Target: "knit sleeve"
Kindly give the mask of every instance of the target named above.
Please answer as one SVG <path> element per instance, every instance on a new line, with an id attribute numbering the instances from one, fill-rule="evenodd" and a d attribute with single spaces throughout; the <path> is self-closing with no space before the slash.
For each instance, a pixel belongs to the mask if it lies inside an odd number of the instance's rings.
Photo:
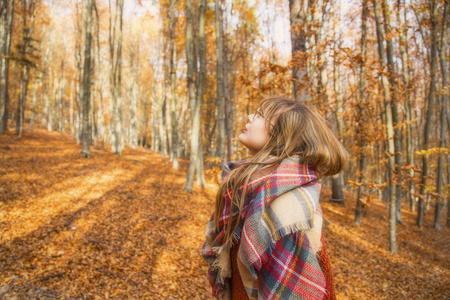
<path id="1" fill-rule="evenodd" d="M 313 252 L 309 241 L 306 235 L 302 231 L 286 235 L 279 240 L 268 259 L 263 266 L 258 272 L 258 299 L 328 299 L 326 287 L 326 280 L 316 256 Z"/>

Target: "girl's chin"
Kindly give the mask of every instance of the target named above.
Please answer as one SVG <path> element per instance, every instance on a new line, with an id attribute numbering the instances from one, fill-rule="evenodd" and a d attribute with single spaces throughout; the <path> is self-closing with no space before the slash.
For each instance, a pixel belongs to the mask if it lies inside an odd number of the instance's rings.
<path id="1" fill-rule="evenodd" d="M 242 145 L 246 146 L 245 140 L 246 140 L 245 136 L 245 132 L 241 133 L 238 137 L 238 140 Z"/>

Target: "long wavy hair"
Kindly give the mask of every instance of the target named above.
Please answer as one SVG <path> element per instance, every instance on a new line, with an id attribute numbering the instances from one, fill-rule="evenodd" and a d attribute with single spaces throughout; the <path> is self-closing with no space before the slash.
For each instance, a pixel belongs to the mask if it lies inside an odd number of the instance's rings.
<path id="1" fill-rule="evenodd" d="M 233 243 L 233 237 L 243 217 L 242 211 L 248 183 L 253 173 L 259 169 L 268 168 L 275 168 L 282 160 L 295 154 L 299 154 L 302 162 L 314 166 L 317 170 L 318 177 L 329 176 L 337 174 L 347 165 L 348 153 L 329 128 L 324 118 L 303 103 L 281 96 L 270 96 L 263 99 L 260 103 L 259 109 L 266 119 L 266 126 L 270 136 L 264 147 L 245 162 L 234 168 L 221 183 L 216 197 L 215 210 L 215 229 L 219 230 L 219 219 L 224 207 L 225 193 L 231 188 L 231 200 L 229 216 L 226 231 L 226 239 Z M 235 218 L 233 212 L 233 207 L 238 207 L 239 213 Z M 264 162 L 270 155 L 276 157 L 269 162 Z M 243 190 L 239 189 L 243 182 Z"/>

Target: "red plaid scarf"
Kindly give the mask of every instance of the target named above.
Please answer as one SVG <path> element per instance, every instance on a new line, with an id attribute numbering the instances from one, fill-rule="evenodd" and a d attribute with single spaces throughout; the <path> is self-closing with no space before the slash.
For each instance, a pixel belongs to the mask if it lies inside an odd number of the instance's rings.
<path id="1" fill-rule="evenodd" d="M 316 201 L 318 206 L 318 191 L 321 185 L 317 182 L 316 168 L 301 163 L 299 155 L 295 155 L 291 158 L 287 158 L 273 168 L 258 169 L 251 177 L 247 186 L 243 211 L 244 221 L 240 223 L 233 237 L 236 240 L 240 238 L 242 233 L 246 233 L 242 238 L 245 254 L 243 263 L 250 269 L 252 276 L 256 278 L 256 273 L 267 259 L 267 254 L 271 252 L 274 240 L 279 239 L 287 234 L 286 228 L 276 234 L 276 239 L 271 232 L 261 232 L 258 223 L 264 211 L 272 201 L 284 193 L 309 186 L 314 185 L 319 187 L 314 189 L 310 201 Z M 226 230 L 229 219 L 229 213 L 231 205 L 230 192 L 225 193 L 223 210 L 219 222 L 219 230 L 214 230 L 214 213 L 211 218 L 206 231 L 206 240 L 202 248 L 202 256 L 211 265 L 208 269 L 208 277 L 213 290 L 213 296 L 218 297 L 229 288 L 229 281 L 231 277 L 231 268 L 229 256 L 230 242 L 226 240 Z M 222 175 L 223 179 L 236 167 L 247 161 L 247 160 L 236 162 L 229 162 L 225 165 Z M 270 157 L 263 162 L 268 163 L 273 161 L 276 157 Z M 233 217 L 239 213 L 236 206 L 233 210 Z M 306 218 L 305 222 L 311 222 L 312 216 Z M 314 225 L 309 223 L 306 227 Z M 240 190 L 244 189 L 242 184 Z"/>

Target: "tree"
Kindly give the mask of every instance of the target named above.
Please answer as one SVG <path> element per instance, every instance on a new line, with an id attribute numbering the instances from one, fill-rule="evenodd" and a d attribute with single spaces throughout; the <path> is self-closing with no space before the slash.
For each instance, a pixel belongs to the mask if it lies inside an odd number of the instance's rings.
<path id="1" fill-rule="evenodd" d="M 82 85 L 83 89 L 82 102 L 83 115 L 82 130 L 82 154 L 86 157 L 90 157 L 90 129 L 89 118 L 90 96 L 90 91 L 91 85 L 90 81 L 91 69 L 91 57 L 92 27 L 92 16 L 93 0 L 87 0 L 87 5 L 86 7 L 87 11 L 86 15 L 85 32 L 85 45 L 84 54 L 83 79 Z"/>
<path id="2" fill-rule="evenodd" d="M 207 2 L 206 0 L 202 0 L 200 4 L 200 9 L 198 26 L 199 26 L 198 35 L 199 53 L 200 69 L 197 76 L 197 93 L 195 93 L 194 68 L 194 63 L 196 64 L 193 46 L 193 23 L 192 0 L 186 0 L 186 7 L 187 24 L 186 29 L 186 56 L 188 68 L 187 72 L 189 99 L 192 123 L 191 144 L 190 158 L 184 190 L 188 192 L 192 192 L 193 183 L 195 171 L 197 168 L 197 177 L 200 184 L 204 185 L 201 179 L 203 177 L 202 170 L 199 165 L 203 163 L 201 153 L 202 150 L 201 145 L 200 122 L 201 118 L 200 114 L 202 105 L 205 81 L 205 64 L 206 60 L 205 37 L 205 17 Z"/>
<path id="3" fill-rule="evenodd" d="M 170 5 L 170 23 L 169 27 L 170 33 L 170 78 L 171 100 L 171 118 L 172 138 L 171 159 L 173 163 L 172 167 L 178 171 L 179 166 L 178 161 L 178 153 L 179 149 L 178 140 L 178 118 L 177 114 L 178 110 L 178 101 L 176 91 L 176 68 L 175 70 L 176 54 L 175 41 L 176 37 L 175 33 L 176 15 L 175 6 L 176 2 L 175 0 L 171 0 Z"/>
<path id="4" fill-rule="evenodd" d="M 308 1 L 302 0 L 289 0 L 291 34 L 293 73 L 293 95 L 295 100 L 300 101 L 307 101 L 307 80 L 306 59 L 305 55 L 306 51 L 306 33 L 305 28 L 307 13 L 307 5 Z"/>
<path id="5" fill-rule="evenodd" d="M 4 133 L 7 129 L 8 115 L 9 91 L 9 67 L 12 35 L 15 0 L 2 0 L 0 3 L 0 70 L 0 133 Z"/>
<path id="6" fill-rule="evenodd" d="M 116 0 L 115 7 L 114 22 L 112 18 L 112 9 L 111 0 L 109 0 L 109 41 L 110 63 L 110 87 L 111 109 L 111 117 L 110 126 L 112 151 L 118 155 L 122 155 L 123 144 L 122 129 L 122 97 L 121 93 L 122 71 L 122 43 L 123 21 L 123 12 L 124 0 Z M 117 22 L 119 22 L 118 29 L 118 36 L 116 42 L 116 32 Z"/>
<path id="7" fill-rule="evenodd" d="M 23 129 L 24 121 L 25 107 L 28 89 L 30 73 L 30 69 L 34 64 L 32 59 L 34 47 L 32 45 L 33 39 L 35 12 L 35 1 L 33 0 L 28 1 L 24 0 L 22 2 L 22 41 L 19 45 L 19 58 L 21 68 L 20 77 L 20 89 L 16 117 L 16 134 L 21 138 Z"/>
<path id="8" fill-rule="evenodd" d="M 393 35 L 390 23 L 390 9 L 386 0 L 382 0 L 382 10 L 384 18 L 384 22 L 385 36 L 390 37 L 386 39 L 386 52 L 389 75 L 390 81 L 389 79 L 391 94 L 390 92 L 391 98 L 391 111 L 394 134 L 394 142 L 395 170 L 396 182 L 395 186 L 396 198 L 396 222 L 403 224 L 401 216 L 401 151 L 400 132 L 397 105 L 397 84 L 394 59 Z"/>
<path id="9" fill-rule="evenodd" d="M 401 69 L 402 73 L 403 88 L 405 95 L 405 114 L 404 118 L 406 121 L 406 165 L 408 169 L 409 181 L 407 184 L 408 188 L 407 198 L 413 211 L 415 208 L 414 185 L 413 184 L 414 170 L 412 167 L 414 163 L 413 138 L 412 110 L 411 103 L 412 101 L 410 83 L 410 78 L 411 66 L 409 61 L 408 32 L 408 27 L 406 13 L 406 9 L 403 4 L 404 24 L 402 24 L 401 11 L 402 6 L 401 4 L 401 0 L 398 0 L 397 5 L 397 18 L 399 26 L 399 45 L 401 57 L 402 67 Z"/>
<path id="10" fill-rule="evenodd" d="M 434 108 L 434 104 L 436 88 L 437 76 L 436 68 L 437 62 L 437 33 L 438 29 L 437 12 L 437 4 L 435 0 L 432 0 L 431 5 L 432 40 L 430 58 L 431 58 L 430 65 L 430 71 L 431 75 L 430 86 L 428 94 L 426 116 L 423 137 L 422 149 L 426 151 L 429 147 L 429 140 L 431 132 L 432 113 Z M 419 202 L 418 206 L 417 225 L 421 228 L 423 224 L 424 208 L 424 200 L 428 174 L 428 159 L 427 155 L 422 155 L 422 171 Z"/>
<path id="11" fill-rule="evenodd" d="M 224 90 L 224 65 L 223 38 L 222 19 L 222 15 L 221 0 L 215 0 L 215 22 L 216 44 L 217 67 L 216 71 L 217 85 L 216 91 L 217 95 L 216 104 L 217 102 L 217 121 L 218 125 L 217 146 L 217 155 L 221 160 L 220 166 L 223 167 L 225 158 L 226 130 L 225 123 Z"/>
<path id="12" fill-rule="evenodd" d="M 373 0 L 374 6 L 374 12 L 376 24 L 376 28 L 378 45 L 378 49 L 382 71 L 381 78 L 385 109 L 385 120 L 387 133 L 388 155 L 388 167 L 389 205 L 389 244 L 390 252 L 397 253 L 396 232 L 395 223 L 396 225 L 396 203 L 394 195 L 393 175 L 393 171 L 395 167 L 393 156 L 395 152 L 394 143 L 394 135 L 392 111 L 391 97 L 391 93 L 388 79 L 384 70 L 386 69 L 386 53 L 383 45 L 385 40 L 381 22 L 379 0 Z"/>
<path id="13" fill-rule="evenodd" d="M 444 6 L 442 22 L 441 38 L 439 50 L 439 57 L 441 66 L 442 80 L 442 85 L 444 88 L 448 88 L 447 84 L 447 62 L 445 56 L 445 49 L 447 49 L 446 38 L 447 27 L 446 20 L 446 16 L 448 16 L 449 10 L 449 0 L 446 0 Z M 437 178 L 437 188 L 436 192 L 438 195 L 436 201 L 434 227 L 437 230 L 441 230 L 441 218 L 442 200 L 440 199 L 442 191 L 444 172 L 443 168 L 444 166 L 444 155 L 441 153 L 439 153 L 438 163 Z M 445 145 L 446 133 L 446 122 L 448 106 L 448 93 L 444 92 L 441 96 L 440 127 L 440 131 L 439 148 L 443 149 Z M 450 217 L 447 221 L 447 225 L 450 225 Z M 448 207 L 449 212 L 450 211 L 450 207 Z"/>
<path id="14" fill-rule="evenodd" d="M 363 131 L 362 133 L 365 122 L 366 88 L 366 59 L 367 51 L 366 47 L 367 39 L 367 28 L 368 8 L 367 1 L 363 0 L 362 5 L 361 39 L 361 57 L 360 72 L 359 83 L 360 103 L 358 106 L 358 117 L 359 115 L 358 125 L 359 125 L 357 130 L 358 134 L 358 166 L 359 176 L 357 196 L 357 202 L 355 212 L 355 218 L 354 222 L 356 225 L 360 225 L 362 216 L 363 204 L 362 200 L 364 191 L 363 190 L 364 185 L 363 181 L 367 160 L 365 151 L 366 141 L 365 133 Z"/>

